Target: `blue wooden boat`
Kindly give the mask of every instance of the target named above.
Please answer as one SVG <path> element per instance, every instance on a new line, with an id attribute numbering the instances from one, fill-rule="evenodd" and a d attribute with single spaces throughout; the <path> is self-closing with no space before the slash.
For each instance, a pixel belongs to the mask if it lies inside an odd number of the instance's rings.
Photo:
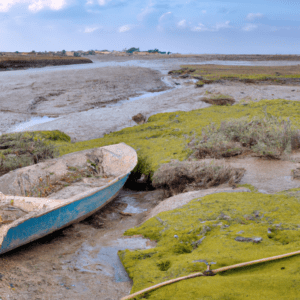
<path id="1" fill-rule="evenodd" d="M 137 155 L 134 149 L 123 143 L 112 145 L 78 152 L 65 155 L 58 158 L 27 167 L 12 171 L 0 177 L 0 222 L 0 254 L 4 253 L 72 224 L 81 221 L 94 213 L 115 198 L 125 183 L 130 173 L 137 164 Z M 45 178 L 49 181 L 49 176 L 55 177 L 51 179 L 52 183 L 60 177 L 70 173 L 70 169 L 90 163 L 89 167 L 97 167 L 101 174 L 98 178 L 85 178 L 86 182 L 76 183 L 72 189 L 72 185 L 47 197 L 29 197 L 27 196 L 31 188 L 44 182 Z M 14 220 L 7 220 L 8 214 L 15 214 Z M 92 156 L 94 159 L 94 163 L 89 160 Z M 94 180 L 94 182 L 88 182 L 88 180 Z"/>

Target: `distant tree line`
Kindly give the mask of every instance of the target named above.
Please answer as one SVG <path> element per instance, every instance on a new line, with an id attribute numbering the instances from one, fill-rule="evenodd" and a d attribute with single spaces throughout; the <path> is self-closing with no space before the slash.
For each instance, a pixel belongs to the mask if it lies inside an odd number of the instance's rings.
<path id="1" fill-rule="evenodd" d="M 151 53 L 167 54 L 169 54 L 172 52 L 166 52 L 158 51 L 160 50 L 156 48 L 152 50 L 149 50 L 146 52 Z M 127 53 L 140 52 L 140 49 L 135 47 L 131 47 L 131 48 L 127 50 L 127 49 L 122 50 L 125 51 Z"/>

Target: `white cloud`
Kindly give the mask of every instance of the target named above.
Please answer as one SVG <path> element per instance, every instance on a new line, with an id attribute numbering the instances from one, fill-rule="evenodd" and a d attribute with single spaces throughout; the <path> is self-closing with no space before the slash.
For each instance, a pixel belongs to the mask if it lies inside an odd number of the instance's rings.
<path id="1" fill-rule="evenodd" d="M 120 27 L 119 26 L 118 32 L 122 33 L 125 32 L 129 31 L 130 30 L 135 26 L 131 25 L 124 25 Z"/>
<path id="2" fill-rule="evenodd" d="M 15 3 L 20 1 L 8 0 L 1 0 L 0 3 L 0 12 L 7 12 L 11 7 L 12 6 L 15 4 L 17 4 Z"/>
<path id="3" fill-rule="evenodd" d="M 101 27 L 86 27 L 84 31 L 84 33 L 90 33 L 94 32 L 94 31 L 99 29 Z"/>
<path id="4" fill-rule="evenodd" d="M 159 21 L 162 21 L 164 17 L 172 13 L 173 12 L 166 12 L 168 13 L 164 13 L 159 19 Z"/>
<path id="5" fill-rule="evenodd" d="M 36 1 L 31 1 L 29 2 L 34 2 L 30 4 L 28 8 L 32 11 L 35 12 L 43 9 L 48 7 L 49 8 L 52 10 L 58 10 L 62 9 L 65 5 L 65 0 L 34 0 Z"/>
<path id="6" fill-rule="evenodd" d="M 154 11 L 154 8 L 152 6 L 154 5 L 152 1 L 151 0 L 149 4 L 146 8 L 142 9 L 142 12 L 141 13 L 137 15 L 137 19 L 138 21 L 142 21 L 145 17 Z"/>
<path id="7" fill-rule="evenodd" d="M 186 26 L 186 20 L 184 19 L 182 20 L 177 23 L 177 27 L 181 28 L 185 28 Z"/>
<path id="8" fill-rule="evenodd" d="M 94 3 L 94 1 L 92 0 L 87 0 L 86 3 L 88 5 L 93 5 Z"/>
<path id="9" fill-rule="evenodd" d="M 263 14 L 259 13 L 249 13 L 246 18 L 247 20 L 252 21 L 256 19 L 262 18 L 263 16 Z"/>
<path id="10" fill-rule="evenodd" d="M 255 30 L 258 26 L 254 24 L 248 24 L 241 29 L 244 31 L 250 31 Z"/>
<path id="11" fill-rule="evenodd" d="M 59 10 L 63 8 L 66 4 L 66 0 L 0 0 L 0 12 L 7 12 L 13 6 L 17 4 L 29 4 L 28 9 L 31 11 L 35 12 L 45 8 L 49 8 L 52 10 Z"/>
<path id="12" fill-rule="evenodd" d="M 195 31 L 219 31 L 220 29 L 231 28 L 230 23 L 230 21 L 227 21 L 223 23 L 216 23 L 214 26 L 210 27 L 210 28 L 201 23 L 197 24 L 199 25 L 194 27 L 190 30 Z"/>
<path id="13" fill-rule="evenodd" d="M 206 14 L 208 12 L 205 10 L 200 11 L 204 14 Z"/>
<path id="14" fill-rule="evenodd" d="M 200 23 L 199 22 L 198 26 L 193 27 L 192 30 L 193 31 L 208 31 L 209 30 L 204 24 Z"/>
<path id="15" fill-rule="evenodd" d="M 229 25 L 230 21 L 227 21 L 223 23 L 216 23 L 216 25 L 214 27 L 217 32 L 219 29 L 227 28 L 230 28 L 231 26 Z"/>

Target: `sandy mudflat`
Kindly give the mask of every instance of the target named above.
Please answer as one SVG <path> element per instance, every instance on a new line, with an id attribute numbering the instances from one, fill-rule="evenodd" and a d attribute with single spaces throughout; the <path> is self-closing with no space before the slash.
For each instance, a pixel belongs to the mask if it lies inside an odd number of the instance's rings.
<path id="1" fill-rule="evenodd" d="M 202 88 L 195 88 L 194 84 L 186 83 L 181 80 L 182 87 L 174 89 L 163 94 L 154 97 L 144 98 L 134 101 L 121 104 L 121 105 L 91 110 L 69 114 L 56 120 L 42 124 L 39 124 L 29 128 L 29 130 L 53 130 L 58 129 L 66 133 L 71 136 L 72 140 L 77 141 L 87 140 L 95 138 L 99 138 L 110 132 L 119 130 L 123 128 L 136 125 L 132 118 L 135 114 L 141 113 L 148 117 L 154 114 L 162 112 L 183 111 L 189 111 L 194 109 L 198 109 L 211 106 L 201 101 L 206 91 L 215 92 L 232 95 L 237 102 L 243 99 L 249 100 L 250 99 L 257 101 L 264 99 L 275 99 L 279 98 L 300 101 L 300 86 L 272 86 L 250 85 L 237 83 L 217 84 L 206 85 Z"/>
<path id="2" fill-rule="evenodd" d="M 0 86 L 1 91 L 0 100 L 0 111 L 1 115 L 0 126 L 0 132 L 5 132 L 16 120 L 20 122 L 25 120 L 33 116 L 65 116 L 71 113 L 83 111 L 96 107 L 102 106 L 108 103 L 112 103 L 135 96 L 141 91 L 154 91 L 166 89 L 166 85 L 161 80 L 161 76 L 159 72 L 154 70 L 136 67 L 106 67 L 83 70 L 74 70 L 56 71 L 40 73 L 23 73 L 20 71 L 13 76 L 2 76 Z"/>
<path id="3" fill-rule="evenodd" d="M 28 130 L 51 130 L 58 129 L 70 135 L 73 141 L 79 141 L 102 137 L 106 133 L 135 125 L 131 117 L 138 113 L 143 113 L 148 117 L 157 113 L 181 110 L 186 111 L 207 107 L 201 100 L 206 91 L 219 92 L 233 96 L 238 102 L 242 99 L 254 100 L 283 98 L 290 100 L 300 100 L 300 86 L 259 85 L 228 82 L 206 85 L 202 88 L 197 88 L 187 80 L 172 78 L 166 74 L 169 70 L 180 68 L 181 64 L 206 62 L 210 59 L 218 60 L 223 56 L 212 56 L 189 57 L 183 58 L 162 56 L 148 57 L 139 57 L 135 55 L 124 57 L 99 55 L 91 57 L 95 64 L 82 65 L 82 69 L 72 69 L 57 67 L 45 68 L 43 73 L 41 68 L 35 72 L 30 70 L 7 72 L 7 76 L 1 76 L 0 115 L 0 133 L 8 132 L 14 125 L 36 116 L 43 116 L 58 117 L 57 119 L 46 123 L 33 126 Z M 151 97 L 143 98 L 130 102 L 125 100 L 146 92 L 155 92 L 168 89 L 165 93 Z M 291 61 L 259 61 L 255 64 L 296 64 L 300 61 Z M 237 61 L 242 60 L 249 57 L 237 56 Z M 117 102 L 118 106 L 111 106 Z M 251 59 L 248 63 L 254 63 Z"/>

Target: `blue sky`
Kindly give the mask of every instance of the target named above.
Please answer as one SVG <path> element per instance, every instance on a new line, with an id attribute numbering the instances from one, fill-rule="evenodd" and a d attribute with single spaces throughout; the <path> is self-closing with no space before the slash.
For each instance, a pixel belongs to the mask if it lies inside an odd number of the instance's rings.
<path id="1" fill-rule="evenodd" d="M 198 0 L 148 0 L 142 1 L 130 0 L 0 0 L 0 51 L 41 51 L 106 49 L 111 50 L 121 50 L 132 47 L 139 47 L 141 51 L 156 48 L 162 51 L 170 51 L 174 53 L 208 53 L 231 54 L 300 54 L 300 0 L 257 0 L 247 1 L 229 0 L 225 1 L 217 0 L 204 1 Z"/>

